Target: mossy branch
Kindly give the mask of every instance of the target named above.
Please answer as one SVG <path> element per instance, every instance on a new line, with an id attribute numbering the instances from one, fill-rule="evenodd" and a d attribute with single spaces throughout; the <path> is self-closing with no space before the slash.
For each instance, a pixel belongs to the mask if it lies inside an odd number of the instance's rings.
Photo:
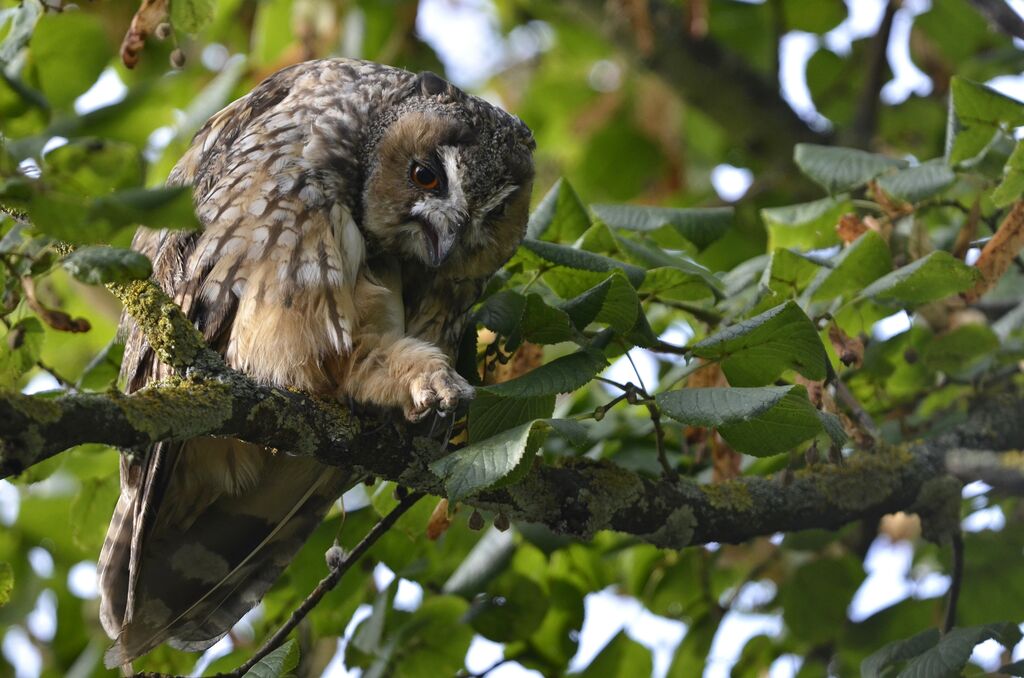
<path id="1" fill-rule="evenodd" d="M 930 524 L 929 533 L 940 534 L 955 528 L 946 509 L 950 479 L 945 468 L 946 451 L 960 449 L 1018 449 L 1024 447 L 1024 427 L 1015 398 L 1009 397 L 980 406 L 966 425 L 942 438 L 907 448 L 857 453 L 842 466 L 825 465 L 777 478 L 743 478 L 715 485 L 702 485 L 686 479 L 649 478 L 606 462 L 570 458 L 555 465 L 536 463 L 521 483 L 484 492 L 465 502 L 524 521 L 542 524 L 559 533 L 585 539 L 606 528 L 628 533 L 659 546 L 677 548 L 695 543 L 743 541 L 753 536 L 811 528 L 835 528 L 845 523 L 900 510 L 920 510 Z M 375 412 L 355 415 L 339 403 L 256 383 L 230 368 L 209 348 L 179 308 L 151 282 L 137 282 L 113 287 L 160 356 L 180 375 L 152 384 L 135 393 L 69 394 L 53 397 L 0 392 L 0 479 L 20 472 L 77 444 L 98 443 L 139 449 L 162 440 L 182 440 L 201 435 L 230 436 L 391 480 L 421 492 L 444 496 L 443 482 L 427 468 L 445 450 L 399 420 Z"/>

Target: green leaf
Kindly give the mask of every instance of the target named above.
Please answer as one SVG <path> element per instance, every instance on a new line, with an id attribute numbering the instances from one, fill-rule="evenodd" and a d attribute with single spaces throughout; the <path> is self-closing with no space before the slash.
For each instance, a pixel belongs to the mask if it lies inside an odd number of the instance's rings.
<path id="1" fill-rule="evenodd" d="M 1001 666 L 995 673 L 1019 677 L 1024 676 L 1024 660 L 1019 660 L 1015 662 Z"/>
<path id="2" fill-rule="evenodd" d="M 139 187 L 143 184 L 145 172 L 144 159 L 134 144 L 115 140 L 92 138 L 71 139 L 67 144 L 50 151 L 43 158 L 42 175 L 47 184 L 57 185 L 85 196 L 99 196 L 117 190 Z"/>
<path id="3" fill-rule="evenodd" d="M 597 217 L 610 226 L 623 229 L 642 232 L 652 231 L 665 226 L 670 226 L 699 249 L 703 249 L 722 236 L 732 225 L 735 211 L 730 207 L 704 208 L 671 208 L 628 205 L 617 205 L 595 204 L 590 207 Z"/>
<path id="4" fill-rule="evenodd" d="M 808 2 L 804 0 L 783 0 L 781 11 L 788 29 L 823 34 L 840 24 L 847 16 L 847 8 L 841 0 L 818 0 L 814 2 Z"/>
<path id="5" fill-rule="evenodd" d="M 690 624 L 682 641 L 676 650 L 665 678 L 687 678 L 704 675 L 712 644 L 719 627 L 722 615 L 715 611 L 708 611 L 697 618 Z"/>
<path id="6" fill-rule="evenodd" d="M 504 397 L 480 390 L 471 402 L 468 417 L 470 443 L 478 442 L 519 425 L 552 416 L 556 395 L 552 394 L 531 398 L 514 398 Z"/>
<path id="7" fill-rule="evenodd" d="M 859 292 L 871 283 L 892 270 L 891 254 L 887 243 L 877 232 L 868 230 L 843 251 L 835 260 L 833 268 L 822 268 L 807 289 L 809 296 L 812 301 L 831 300 L 855 292 Z"/>
<path id="8" fill-rule="evenodd" d="M 1001 622 L 988 625 L 954 629 L 942 637 L 939 643 L 913 659 L 899 674 L 899 678 L 955 678 L 960 676 L 974 649 L 977 645 L 989 639 L 994 639 L 1010 650 L 1020 641 L 1022 636 L 1017 624 L 1009 622 Z"/>
<path id="9" fill-rule="evenodd" d="M 652 675 L 653 665 L 651 654 L 647 648 L 628 637 L 624 631 L 620 631 L 593 660 L 588 667 L 579 674 L 580 678 L 603 678 L 633 676 L 647 676 Z"/>
<path id="10" fill-rule="evenodd" d="M 989 327 L 979 324 L 967 324 L 956 328 L 934 339 L 926 345 L 921 357 L 926 366 L 949 373 L 957 373 L 969 368 L 974 362 L 997 351 L 1000 345 L 999 339 Z"/>
<path id="11" fill-rule="evenodd" d="M 833 198 L 827 198 L 811 202 L 782 207 L 761 209 L 761 214 L 769 233 L 769 250 L 799 248 L 804 250 L 824 248 L 839 243 L 835 228 L 840 218 L 845 214 L 853 211 L 853 204 L 844 196 Z"/>
<path id="12" fill-rule="evenodd" d="M 761 285 L 783 296 L 792 298 L 798 295 L 821 269 L 821 262 L 787 249 L 779 249 L 772 252 L 770 262 L 761 278 Z"/>
<path id="13" fill-rule="evenodd" d="M 944 298 L 971 288 L 981 276 L 975 268 L 968 266 L 945 251 L 939 250 L 931 253 L 878 279 L 862 291 L 861 296 L 882 304 L 908 306 L 914 306 Z"/>
<path id="14" fill-rule="evenodd" d="M 510 290 L 502 290 L 486 299 L 477 310 L 475 316 L 475 321 L 505 337 L 509 337 L 519 325 L 522 319 L 526 306 L 526 298 L 520 293 Z"/>
<path id="15" fill-rule="evenodd" d="M 171 0 L 170 9 L 171 24 L 177 29 L 185 32 L 194 34 L 199 32 L 207 26 L 214 17 L 214 0 Z"/>
<path id="16" fill-rule="evenodd" d="M 756 456 L 768 456 L 786 451 L 823 432 L 823 425 L 815 409 L 807 399 L 806 390 L 799 386 L 773 386 L 757 388 L 702 388 L 671 391 L 656 396 L 657 403 L 665 414 L 685 424 L 716 428 L 735 449 Z"/>
<path id="17" fill-rule="evenodd" d="M 885 678 L 885 670 L 889 667 L 906 661 L 921 654 L 934 646 L 939 642 L 940 636 L 938 629 L 932 628 L 915 635 L 910 638 L 896 641 L 888 644 L 865 659 L 861 664 L 861 678 Z"/>
<path id="18" fill-rule="evenodd" d="M 538 205 L 530 217 L 527 228 L 527 237 L 536 239 L 543 235 L 554 241 L 573 242 L 591 226 L 590 219 L 582 202 L 569 182 L 563 178 L 559 178 Z"/>
<path id="19" fill-rule="evenodd" d="M 72 252 L 62 263 L 63 268 L 80 281 L 91 285 L 146 279 L 152 274 L 152 266 L 147 256 L 133 250 L 103 246 L 87 246 Z"/>
<path id="20" fill-rule="evenodd" d="M 498 578 L 489 588 L 486 595 L 477 597 L 473 602 L 465 620 L 481 635 L 496 642 L 511 642 L 526 639 L 534 633 L 544 619 L 549 607 L 546 592 L 530 578 L 514 572 L 509 572 Z"/>
<path id="21" fill-rule="evenodd" d="M 911 203 L 916 203 L 940 193 L 955 182 L 957 176 L 942 159 L 930 161 L 889 174 L 879 177 L 878 184 L 886 193 L 901 200 Z"/>
<path id="22" fill-rule="evenodd" d="M 997 207 L 1004 207 L 1019 199 L 1024 192 L 1024 142 L 1018 142 L 1010 156 L 1004 168 L 1004 175 L 1002 181 L 991 194 L 991 198 Z"/>
<path id="23" fill-rule="evenodd" d="M 548 305 L 541 296 L 535 293 L 530 293 L 526 298 L 525 309 L 523 313 L 521 329 L 523 338 L 528 341 L 539 344 L 555 344 L 572 339 L 574 334 L 569 315 L 564 310 Z"/>
<path id="24" fill-rule="evenodd" d="M 623 275 L 616 273 L 606 279 L 599 284 L 565 303 L 561 307 L 576 328 L 581 331 L 592 323 L 605 323 L 621 334 L 628 332 L 635 324 L 639 307 L 637 294 Z"/>
<path id="25" fill-rule="evenodd" d="M 644 276 L 644 269 L 600 255 L 566 246 L 537 240 L 526 239 L 521 246 L 550 263 L 574 269 L 602 273 L 611 273 L 617 270 L 622 270 L 633 286 L 637 287 L 642 283 Z"/>
<path id="26" fill-rule="evenodd" d="M 10 599 L 14 586 L 14 573 L 10 564 L 6 562 L 0 562 L 0 607 L 6 604 Z"/>
<path id="27" fill-rule="evenodd" d="M 545 420 L 536 420 L 518 426 L 476 443 L 472 443 L 430 464 L 430 470 L 444 481 L 447 497 L 453 503 L 498 484 L 513 483 L 526 473 L 535 454 L 545 438 L 550 427 L 545 424 Z"/>
<path id="28" fill-rule="evenodd" d="M 12 62 L 29 42 L 33 34 L 37 21 L 44 12 L 44 5 L 38 0 L 27 0 L 16 7 L 11 7 L 0 11 L 0 30 L 4 29 L 5 25 L 10 21 L 10 26 L 0 43 L 0 65 L 6 66 Z"/>
<path id="29" fill-rule="evenodd" d="M 283 678 L 292 674 L 293 670 L 297 667 L 299 659 L 299 652 L 298 645 L 294 639 L 287 642 L 264 657 L 244 674 L 244 678 Z"/>
<path id="30" fill-rule="evenodd" d="M 83 12 L 64 12 L 44 15 L 38 22 L 30 44 L 32 59 L 43 94 L 53 107 L 60 109 L 70 109 L 75 99 L 90 88 L 96 81 L 113 54 L 105 32 L 97 16 Z"/>
<path id="31" fill-rule="evenodd" d="M 388 676 L 395 678 L 431 678 L 435 676 L 453 676 L 463 667 L 465 656 L 473 637 L 472 628 L 463 621 L 468 607 L 465 601 L 454 596 L 433 596 L 426 599 L 423 603 L 394 634 L 391 644 L 394 654 L 394 664 L 378 672 L 373 672 L 373 667 L 362 675 Z"/>
<path id="32" fill-rule="evenodd" d="M 809 379 L 820 380 L 827 376 L 828 358 L 814 324 L 795 302 L 789 301 L 754 317 L 736 324 L 694 345 L 692 351 L 694 355 L 709 360 L 722 361 L 722 369 L 733 386 L 759 386 L 771 383 L 787 369 L 793 369 Z"/>
<path id="33" fill-rule="evenodd" d="M 909 164 L 905 161 L 871 153 L 856 149 L 802 143 L 796 145 L 794 151 L 794 160 L 803 173 L 826 189 L 832 195 L 858 188 L 885 172 L 894 168 L 904 168 Z"/>
<path id="34" fill-rule="evenodd" d="M 44 338 L 44 331 L 40 322 L 34 317 L 26 317 L 14 324 L 0 340 L 0 386 L 9 388 L 15 386 L 20 377 L 35 367 L 35 363 L 39 360 Z"/>
<path id="35" fill-rule="evenodd" d="M 124 353 L 124 344 L 115 338 L 110 341 L 85 367 L 77 383 L 79 389 L 95 391 L 104 391 L 113 386 L 118 377 Z"/>
<path id="36" fill-rule="evenodd" d="M 490 386 L 480 387 L 477 391 L 505 397 L 527 398 L 571 392 L 589 382 L 593 376 L 606 366 L 607 362 L 601 352 L 591 349 L 585 349 L 556 359 L 512 380 Z"/>
<path id="37" fill-rule="evenodd" d="M 985 85 L 955 76 L 950 82 L 951 96 L 947 133 L 946 159 L 949 164 L 954 165 L 973 159 L 982 153 L 999 131 L 1009 132 L 1012 128 L 1024 125 L 1024 104 L 1008 97 Z"/>
<path id="38" fill-rule="evenodd" d="M 687 276 L 689 282 L 698 283 L 702 286 L 700 298 L 709 296 L 709 292 L 717 297 L 722 297 L 722 283 L 708 269 L 693 261 L 682 257 L 669 254 L 659 247 L 627 238 L 620 237 L 616 239 L 620 248 L 634 260 L 638 262 L 647 269 L 662 267 L 674 268 Z"/>

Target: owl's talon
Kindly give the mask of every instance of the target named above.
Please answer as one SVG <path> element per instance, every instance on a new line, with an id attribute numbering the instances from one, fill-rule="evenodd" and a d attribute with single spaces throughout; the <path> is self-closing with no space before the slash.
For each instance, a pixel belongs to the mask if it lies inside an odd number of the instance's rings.
<path id="1" fill-rule="evenodd" d="M 440 417 L 444 417 L 456 408 L 460 401 L 471 399 L 474 393 L 472 386 L 448 365 L 427 375 L 421 375 L 414 379 L 410 387 L 411 407 L 407 407 L 405 413 L 407 419 L 413 422 L 420 421 L 428 412 L 433 412 Z"/>

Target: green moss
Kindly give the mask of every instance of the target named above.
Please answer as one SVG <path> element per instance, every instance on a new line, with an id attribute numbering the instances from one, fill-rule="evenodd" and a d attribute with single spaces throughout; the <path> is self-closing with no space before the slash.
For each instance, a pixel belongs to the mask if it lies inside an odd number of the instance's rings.
<path id="1" fill-rule="evenodd" d="M 217 429 L 231 414 L 232 395 L 229 386 L 215 381 L 169 380 L 146 388 L 128 397 L 118 398 L 113 401 L 121 410 L 132 427 L 154 439 L 168 438 L 182 439 Z"/>
<path id="2" fill-rule="evenodd" d="M 742 512 L 751 511 L 754 505 L 749 489 L 745 483 L 737 481 L 723 483 L 702 485 L 698 488 L 703 492 L 711 506 L 717 509 Z"/>
<path id="3" fill-rule="evenodd" d="M 679 549 L 690 544 L 692 540 L 694 531 L 697 525 L 696 518 L 689 506 L 678 506 L 670 513 L 663 526 L 659 527 L 655 532 L 646 535 L 647 541 L 661 548 Z"/>
<path id="4" fill-rule="evenodd" d="M 14 409 L 27 417 L 34 422 L 40 424 L 47 424 L 55 422 L 60 419 L 62 412 L 60 405 L 52 399 L 36 396 L 30 396 L 14 393 L 9 393 L 2 396 Z"/>
<path id="5" fill-rule="evenodd" d="M 957 533 L 960 529 L 961 483 L 948 475 L 927 480 L 922 486 L 915 503 L 909 510 L 918 514 L 921 520 L 922 536 L 931 541 L 938 543 L 945 537 Z"/>
<path id="6" fill-rule="evenodd" d="M 124 284 L 112 284 L 108 287 L 119 298 L 127 312 L 144 332 L 148 341 L 161 361 L 176 368 L 183 368 L 193 364 L 205 347 L 202 337 L 184 315 L 179 307 L 151 281 L 140 280 Z"/>

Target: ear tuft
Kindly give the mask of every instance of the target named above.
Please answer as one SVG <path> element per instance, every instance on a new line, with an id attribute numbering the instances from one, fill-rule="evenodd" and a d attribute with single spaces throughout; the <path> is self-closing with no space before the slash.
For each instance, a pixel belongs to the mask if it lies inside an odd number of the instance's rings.
<path id="1" fill-rule="evenodd" d="M 427 96 L 446 94 L 450 92 L 451 86 L 448 82 L 433 72 L 425 71 L 418 75 L 420 91 L 422 95 Z"/>

